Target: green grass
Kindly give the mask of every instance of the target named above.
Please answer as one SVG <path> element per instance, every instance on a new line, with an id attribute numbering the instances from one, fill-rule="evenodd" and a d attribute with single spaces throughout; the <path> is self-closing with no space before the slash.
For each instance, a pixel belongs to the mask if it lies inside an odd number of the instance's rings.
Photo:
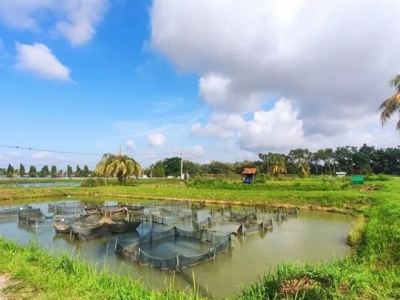
<path id="1" fill-rule="evenodd" d="M 20 299 L 25 297 L 31 299 L 201 299 L 201 296 L 195 290 L 178 291 L 168 288 L 168 283 L 166 292 L 159 292 L 145 288 L 143 284 L 140 280 L 131 280 L 128 276 L 123 277 L 115 275 L 112 270 L 104 269 L 98 273 L 95 266 L 76 259 L 73 259 L 66 253 L 55 255 L 48 253 L 33 242 L 27 247 L 18 246 L 16 243 L 7 241 L 0 237 L 0 254 L 2 258 L 0 261 L 0 271 L 12 274 L 12 280 L 18 282 L 6 289 L 5 292 L 9 297 L 16 299 Z"/>
<path id="2" fill-rule="evenodd" d="M 270 181 L 265 184 L 246 185 L 221 181 L 217 183 L 205 182 L 184 184 L 178 181 L 137 180 L 130 186 L 111 186 L 83 188 L 0 189 L 0 197 L 3 205 L 15 203 L 21 199 L 25 202 L 42 202 L 49 198 L 64 199 L 69 195 L 76 198 L 89 197 L 95 201 L 104 198 L 122 199 L 128 202 L 139 202 L 143 199 L 192 200 L 205 200 L 211 203 L 239 203 L 249 205 L 258 204 L 296 206 L 302 209 L 321 209 L 355 214 L 357 218 L 347 238 L 354 249 L 349 257 L 329 263 L 302 266 L 294 265 L 279 265 L 276 272 L 268 273 L 250 286 L 246 287 L 231 299 L 400 299 L 400 203 L 398 197 L 400 193 L 400 180 L 396 178 L 381 178 L 377 177 L 372 181 L 368 181 L 362 186 L 349 186 L 345 189 L 321 189 L 323 185 L 340 185 L 347 182 L 336 179 L 334 183 L 320 178 Z M 19 283 L 11 288 L 13 293 L 20 296 L 29 295 L 36 299 L 51 299 L 55 298 L 76 299 L 200 299 L 199 295 L 188 290 L 177 292 L 171 290 L 162 293 L 145 289 L 140 281 L 132 281 L 127 278 L 114 275 L 108 269 L 97 273 L 93 267 L 64 255 L 53 255 L 45 252 L 34 245 L 27 247 L 21 247 L 0 238 L 0 272 L 6 272 L 12 275 Z"/>

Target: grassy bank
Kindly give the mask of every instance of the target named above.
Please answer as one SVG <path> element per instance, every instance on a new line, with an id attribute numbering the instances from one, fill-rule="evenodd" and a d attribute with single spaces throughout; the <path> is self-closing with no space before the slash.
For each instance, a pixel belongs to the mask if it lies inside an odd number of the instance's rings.
<path id="1" fill-rule="evenodd" d="M 64 188 L 0 189 L 0 199 L 4 205 L 15 203 L 20 199 L 29 202 L 39 202 L 49 197 L 66 200 L 68 195 L 75 198 L 88 197 L 92 199 L 110 198 L 133 202 L 143 199 L 159 199 L 206 200 L 213 203 L 220 202 L 241 203 L 251 205 L 259 203 L 275 206 L 283 205 L 300 207 L 302 209 L 322 209 L 352 213 L 358 217 L 348 239 L 353 248 L 351 256 L 333 263 L 300 267 L 293 265 L 281 265 L 275 273 L 266 275 L 234 298 L 239 299 L 400 299 L 400 219 L 400 204 L 398 198 L 400 191 L 399 179 L 385 180 L 368 181 L 364 186 L 347 185 L 345 189 L 321 189 L 320 185 L 328 184 L 322 181 L 277 181 L 273 183 L 268 182 L 263 190 L 259 185 L 229 189 L 218 184 L 204 182 L 200 185 L 186 185 L 176 181 L 139 181 L 131 186 L 110 186 L 90 188 Z M 184 298 L 195 299 L 200 297 L 187 291 L 177 294 L 171 291 L 164 294 L 146 290 L 140 282 L 133 282 L 125 278 L 120 279 L 105 272 L 99 274 L 91 267 L 63 256 L 54 257 L 33 246 L 27 248 L 21 247 L 7 241 L 0 240 L 0 255 L 6 258 L 0 261 L 0 270 L 11 274 L 13 278 L 22 282 L 12 288 L 16 294 L 39 290 L 39 299 L 51 299 L 63 294 L 63 298 L 69 298 L 94 299 L 102 295 L 107 299 L 177 299 Z M 65 280 L 65 286 L 60 283 L 48 283 L 48 276 Z M 81 296 L 74 290 L 73 284 L 78 285 L 78 291 L 94 291 Z M 74 270 L 70 277 L 60 264 Z M 110 290 L 122 290 L 121 294 L 111 294 Z M 133 288 L 140 294 L 135 294 L 128 292 Z M 279 187 L 267 188 L 269 184 L 279 185 Z M 22 284 L 21 290 L 16 288 Z M 63 288 L 68 292 L 62 293 Z"/>
<path id="2" fill-rule="evenodd" d="M 0 270 L 12 275 L 13 280 L 17 282 L 9 287 L 5 290 L 8 299 L 129 299 L 200 299 L 201 297 L 194 291 L 174 291 L 170 289 L 163 293 L 145 288 L 141 281 L 134 281 L 127 277 L 122 277 L 114 275 L 112 270 L 105 269 L 99 273 L 94 266 L 75 259 L 71 259 L 68 254 L 63 254 L 54 256 L 46 252 L 35 243 L 31 243 L 28 247 L 19 246 L 13 242 L 7 241 L 0 237 L 0 254 L 2 258 L 0 261 Z"/>

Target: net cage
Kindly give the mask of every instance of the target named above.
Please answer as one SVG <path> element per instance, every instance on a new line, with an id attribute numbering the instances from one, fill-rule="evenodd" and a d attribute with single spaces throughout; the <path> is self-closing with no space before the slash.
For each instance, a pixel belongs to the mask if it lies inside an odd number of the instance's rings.
<path id="1" fill-rule="evenodd" d="M 258 218 L 255 212 L 249 212 L 246 209 L 236 212 L 231 211 L 228 218 L 231 221 L 242 223 L 242 222 L 247 223 L 257 223 Z"/>
<path id="2" fill-rule="evenodd" d="M 51 223 L 46 222 L 54 217 L 54 214 L 50 215 L 45 215 L 40 208 L 36 208 L 30 207 L 31 208 L 21 209 L 18 214 L 18 222 L 19 226 L 24 225 L 30 227 L 32 227 L 38 229 L 38 228 L 51 227 Z"/>
<path id="3" fill-rule="evenodd" d="M 217 213 L 221 213 L 219 214 L 224 215 L 227 213 L 233 212 L 232 211 L 232 204 L 224 206 L 221 206 L 217 208 L 213 208 L 210 210 L 210 214 L 213 215 Z"/>
<path id="4" fill-rule="evenodd" d="M 19 212 L 22 210 L 26 209 L 30 209 L 33 207 L 28 204 L 24 204 L 26 205 L 12 207 L 0 209 L 0 218 L 3 217 L 14 216 L 18 216 Z"/>
<path id="5" fill-rule="evenodd" d="M 205 208 L 206 207 L 205 202 L 206 201 L 200 201 L 202 202 L 192 203 L 191 205 L 191 209 L 194 210 L 201 210 Z"/>
<path id="6" fill-rule="evenodd" d="M 257 224 L 249 224 L 241 223 L 236 233 L 238 235 L 246 235 L 253 232 L 259 231 L 263 231 L 272 230 L 273 228 L 273 220 L 271 219 L 270 219 L 261 222 Z"/>
<path id="7" fill-rule="evenodd" d="M 149 213 L 139 214 L 135 214 L 129 215 L 128 219 L 131 220 L 147 221 L 147 222 L 160 224 L 168 226 L 169 225 L 184 223 L 187 220 L 192 218 L 190 217 L 186 217 L 183 215 L 181 216 L 177 215 L 161 216 L 159 212 L 150 211 Z"/>
<path id="8" fill-rule="evenodd" d="M 297 217 L 298 211 L 298 209 L 297 208 L 293 208 L 289 209 L 285 208 L 287 209 L 282 209 L 277 212 L 276 218 L 275 220 L 279 222 L 279 221 L 283 221 L 287 219 L 289 217 Z"/>
<path id="9" fill-rule="evenodd" d="M 128 257 L 142 265 L 146 265 L 150 267 L 154 267 L 163 270 L 175 271 L 180 272 L 182 269 L 215 259 L 218 254 L 231 248 L 232 243 L 231 234 L 225 235 L 220 235 L 214 234 L 206 230 L 185 230 L 174 227 L 164 231 L 157 231 L 152 229 L 147 233 L 139 238 L 129 242 L 128 246 L 124 246 L 125 243 L 117 239 L 115 245 L 115 251 Z M 176 237 L 196 240 L 200 243 L 206 242 L 210 244 L 210 249 L 201 253 L 193 255 L 185 255 L 178 253 L 170 257 L 152 256 L 140 247 L 147 243 L 151 245 L 155 243 L 162 243 L 165 239 L 170 237 Z"/>
<path id="10" fill-rule="evenodd" d="M 71 202 L 65 202 L 49 203 L 48 206 L 48 212 L 52 212 L 58 214 L 70 212 L 81 212 L 82 210 L 82 203 L 79 201 L 75 201 Z"/>
<path id="11" fill-rule="evenodd" d="M 86 241 L 115 234 L 133 231 L 135 231 L 143 221 L 136 221 L 115 219 L 109 218 L 104 216 L 99 219 L 94 216 L 90 216 L 88 217 L 84 217 L 76 218 L 73 222 L 67 218 L 53 223 L 54 228 L 57 233 L 68 234 L 75 237 L 78 241 Z"/>

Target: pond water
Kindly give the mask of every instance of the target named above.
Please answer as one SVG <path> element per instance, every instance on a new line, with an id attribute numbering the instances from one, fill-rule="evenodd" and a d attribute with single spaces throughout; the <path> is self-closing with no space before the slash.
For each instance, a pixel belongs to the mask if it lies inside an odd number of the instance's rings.
<path id="1" fill-rule="evenodd" d="M 149 222 L 144 222 L 133 232 L 114 235 L 83 242 L 78 241 L 66 234 L 57 234 L 53 228 L 53 219 L 48 219 L 37 228 L 27 225 L 18 223 L 17 216 L 0 217 L 0 234 L 7 239 L 15 240 L 21 244 L 26 245 L 33 239 L 37 239 L 40 244 L 51 251 L 67 251 L 73 255 L 78 255 L 89 262 L 96 263 L 99 268 L 107 267 L 121 274 L 128 274 L 134 279 L 140 279 L 151 288 L 163 290 L 167 284 L 181 289 L 193 286 L 193 277 L 203 293 L 220 298 L 233 295 L 241 290 L 244 286 L 257 281 L 259 277 L 274 269 L 276 265 L 286 262 L 292 262 L 301 264 L 307 262 L 316 263 L 346 256 L 349 252 L 349 248 L 346 243 L 347 234 L 352 224 L 351 217 L 346 215 L 322 212 L 299 210 L 297 216 L 290 217 L 283 221 L 275 221 L 276 214 L 270 213 L 257 213 L 261 218 L 273 218 L 273 229 L 267 232 L 261 231 L 253 232 L 243 236 L 232 236 L 232 248 L 218 255 L 215 259 L 183 270 L 180 274 L 140 265 L 126 257 L 114 252 L 116 241 L 133 240 L 145 234 L 150 230 Z M 177 249 L 185 249 L 190 254 L 207 251 L 207 245 L 197 245 L 192 242 L 168 238 L 164 243 L 158 243 L 145 250 L 150 251 L 155 255 L 167 253 Z M 225 222 L 210 229 L 222 233 L 230 233 L 238 227 L 237 223 Z M 174 226 L 189 230 L 191 229 L 191 221 L 184 224 L 157 225 L 157 230 L 165 230 Z M 209 217 L 210 207 L 198 211 L 198 220 Z M 44 214 L 49 215 L 48 202 L 32 205 L 37 208 L 41 208 Z M 117 202 L 110 200 L 101 203 L 109 205 Z M 0 209 L 11 207 L 0 202 Z M 81 200 L 60 200 L 56 201 L 72 202 Z M 140 205 L 144 205 L 146 201 L 141 201 Z M 233 209 L 239 210 L 243 208 L 237 207 Z"/>

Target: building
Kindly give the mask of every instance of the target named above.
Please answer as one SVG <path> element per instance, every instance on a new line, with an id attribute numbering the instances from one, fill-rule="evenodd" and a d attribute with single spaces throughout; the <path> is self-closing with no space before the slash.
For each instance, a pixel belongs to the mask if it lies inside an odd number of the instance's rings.
<path id="1" fill-rule="evenodd" d="M 242 179 L 243 183 L 250 183 L 254 181 L 255 174 L 256 172 L 256 168 L 244 168 L 244 170 L 242 172 Z"/>

